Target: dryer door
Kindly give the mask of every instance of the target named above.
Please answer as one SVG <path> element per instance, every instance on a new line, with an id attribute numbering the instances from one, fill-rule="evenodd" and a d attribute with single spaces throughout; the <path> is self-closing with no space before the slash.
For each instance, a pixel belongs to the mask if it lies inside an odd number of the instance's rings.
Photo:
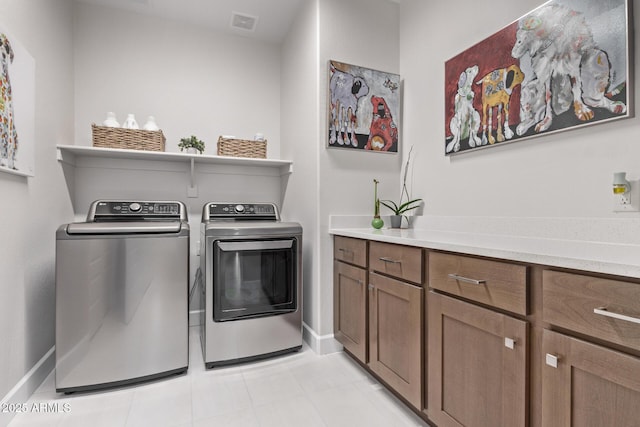
<path id="1" fill-rule="evenodd" d="M 213 320 L 217 322 L 289 313 L 297 310 L 297 259 L 297 239 L 251 240 L 217 240 L 213 242 Z"/>

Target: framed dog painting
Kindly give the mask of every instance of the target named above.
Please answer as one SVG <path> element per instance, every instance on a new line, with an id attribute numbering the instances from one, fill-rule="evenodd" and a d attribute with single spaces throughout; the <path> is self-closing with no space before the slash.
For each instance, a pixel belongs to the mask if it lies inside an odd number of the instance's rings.
<path id="1" fill-rule="evenodd" d="M 400 76 L 331 60 L 329 64 L 328 97 L 328 147 L 333 148 L 389 153 L 398 153 L 398 127 L 400 111 L 400 98 L 399 94 Z"/>
<path id="2" fill-rule="evenodd" d="M 632 90 L 630 86 L 629 24 L 630 18 L 628 0 L 551 0 L 488 38 L 445 62 L 445 155 L 494 146 L 523 139 L 631 116 L 630 94 Z"/>
<path id="3" fill-rule="evenodd" d="M 0 88 L 0 172 L 26 176 L 34 176 L 35 112 L 35 61 L 21 43 L 0 25 Z"/>

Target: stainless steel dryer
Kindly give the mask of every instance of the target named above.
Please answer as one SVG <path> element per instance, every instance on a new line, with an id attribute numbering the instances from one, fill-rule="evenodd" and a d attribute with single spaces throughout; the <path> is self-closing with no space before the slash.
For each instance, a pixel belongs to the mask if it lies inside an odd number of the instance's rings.
<path id="1" fill-rule="evenodd" d="M 258 359 L 298 350 L 302 347 L 302 228 L 299 223 L 281 222 L 276 206 L 270 203 L 231 203 L 211 202 L 203 207 L 201 230 L 201 292 L 204 309 L 201 319 L 201 341 L 206 368 Z"/>
<path id="2" fill-rule="evenodd" d="M 185 372 L 188 368 L 189 227 L 185 205 L 180 202 L 102 200 L 92 203 L 86 222 L 63 225 L 56 232 L 56 388 L 58 392 L 86 391 L 137 382 Z"/>

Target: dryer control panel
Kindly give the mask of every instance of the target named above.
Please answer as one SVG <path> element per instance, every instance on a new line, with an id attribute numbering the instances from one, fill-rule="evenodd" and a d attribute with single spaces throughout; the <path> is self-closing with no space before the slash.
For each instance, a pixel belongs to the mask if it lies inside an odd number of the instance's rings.
<path id="1" fill-rule="evenodd" d="M 279 221 L 279 216 L 275 204 L 269 203 L 244 203 L 222 202 L 213 202 L 205 205 L 203 213 L 203 221 L 207 220 L 226 219 L 235 219 L 240 220 L 244 219 L 255 220 L 262 220 Z"/>

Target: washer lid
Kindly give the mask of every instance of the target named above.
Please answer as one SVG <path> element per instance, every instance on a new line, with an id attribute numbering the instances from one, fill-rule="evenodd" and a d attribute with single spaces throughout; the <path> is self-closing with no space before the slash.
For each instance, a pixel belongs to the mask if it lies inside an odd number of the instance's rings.
<path id="1" fill-rule="evenodd" d="M 177 233 L 181 231 L 183 224 L 179 221 L 164 221 L 142 222 L 125 222 L 120 221 L 116 222 L 102 222 L 72 223 L 67 225 L 66 233 L 72 235 L 103 234 L 148 234 L 171 233 Z"/>

